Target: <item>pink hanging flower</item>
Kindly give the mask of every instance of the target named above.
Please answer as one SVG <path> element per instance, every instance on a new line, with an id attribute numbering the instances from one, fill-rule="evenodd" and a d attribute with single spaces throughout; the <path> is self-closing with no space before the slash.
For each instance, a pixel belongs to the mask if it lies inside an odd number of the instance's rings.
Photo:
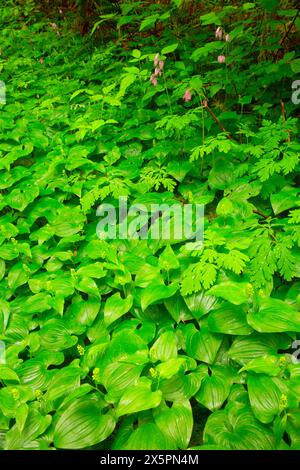
<path id="1" fill-rule="evenodd" d="M 218 27 L 216 31 L 215 32 L 215 37 L 220 40 L 222 39 L 223 32 L 221 27 Z"/>
<path id="2" fill-rule="evenodd" d="M 160 60 L 162 61 L 159 61 L 159 67 L 161 71 L 163 70 L 164 66 L 164 61 Z"/>
<path id="3" fill-rule="evenodd" d="M 159 76 L 162 75 L 162 72 L 160 68 L 158 67 L 156 67 L 154 73 L 155 76 Z"/>
<path id="4" fill-rule="evenodd" d="M 157 67 L 159 63 L 159 53 L 156 53 L 154 60 L 154 66 Z"/>
<path id="5" fill-rule="evenodd" d="M 150 81 L 153 85 L 154 86 L 156 87 L 158 83 L 158 82 L 156 77 L 153 73 L 150 78 Z"/>
<path id="6" fill-rule="evenodd" d="M 219 55 L 218 58 L 218 63 L 222 64 L 220 63 L 225 63 L 226 61 L 226 57 L 223 55 Z"/>
<path id="7" fill-rule="evenodd" d="M 225 35 L 225 40 L 227 43 L 230 42 L 230 35 L 228 34 Z"/>
<path id="8" fill-rule="evenodd" d="M 183 97 L 183 99 L 186 103 L 187 102 L 191 101 L 192 97 L 189 89 L 186 89 L 185 93 Z"/>

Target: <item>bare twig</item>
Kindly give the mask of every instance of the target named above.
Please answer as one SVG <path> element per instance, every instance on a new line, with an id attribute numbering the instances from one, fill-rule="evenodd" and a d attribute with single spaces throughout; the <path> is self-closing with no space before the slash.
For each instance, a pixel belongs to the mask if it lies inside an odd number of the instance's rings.
<path id="1" fill-rule="evenodd" d="M 223 125 L 215 115 L 208 105 L 208 104 L 207 100 L 203 100 L 203 105 L 207 110 L 213 119 L 218 125 L 222 131 L 226 134 L 227 138 L 235 142 L 238 142 L 232 136 L 225 128 Z"/>
<path id="2" fill-rule="evenodd" d="M 265 219 L 267 219 L 271 216 L 267 216 L 258 210 L 253 210 L 253 213 L 257 214 L 264 218 Z"/>
<path id="3" fill-rule="evenodd" d="M 299 15 L 300 11 L 299 7 L 290 25 L 285 34 L 281 40 L 279 44 L 281 46 L 287 38 L 296 20 Z M 279 48 L 278 48 L 275 53 L 274 56 L 275 60 L 277 58 L 279 50 Z"/>

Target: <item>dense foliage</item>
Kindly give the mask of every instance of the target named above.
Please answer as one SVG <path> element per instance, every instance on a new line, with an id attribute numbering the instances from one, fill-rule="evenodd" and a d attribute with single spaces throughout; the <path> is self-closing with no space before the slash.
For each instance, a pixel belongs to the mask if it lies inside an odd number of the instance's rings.
<path id="1" fill-rule="evenodd" d="M 297 361 L 297 335 L 300 331 L 300 236 L 298 120 L 299 108 L 292 98 L 292 83 L 299 77 L 300 59 L 295 50 L 299 38 L 300 20 L 292 1 L 260 0 L 253 2 L 98 2 L 98 9 L 80 2 L 5 1 L 0 11 L 1 38 L 0 79 L 6 84 L 6 104 L 0 105 L 0 210 L 0 338 L 5 348 L 0 367 L 0 447 L 6 449 L 264 449 L 300 449 L 300 367 Z M 120 195 L 144 204 L 170 202 L 205 204 L 205 242 L 202 250 L 187 251 L 186 240 L 102 240 L 97 237 L 97 206 L 104 201 L 116 204 Z M 89 19 L 86 30 L 82 30 L 81 6 Z M 153 60 L 165 62 L 153 76 Z"/>

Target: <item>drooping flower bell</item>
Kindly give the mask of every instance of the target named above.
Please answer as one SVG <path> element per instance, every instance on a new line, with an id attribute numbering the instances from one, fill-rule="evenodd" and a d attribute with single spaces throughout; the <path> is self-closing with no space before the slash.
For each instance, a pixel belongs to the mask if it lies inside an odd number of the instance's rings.
<path id="1" fill-rule="evenodd" d="M 150 81 L 153 85 L 154 86 L 156 87 L 158 83 L 157 79 L 155 75 L 156 74 L 152 74 L 150 78 Z"/>
<path id="2" fill-rule="evenodd" d="M 215 37 L 220 40 L 222 39 L 223 33 L 222 28 L 220 27 L 218 27 L 215 32 Z"/>
<path id="3" fill-rule="evenodd" d="M 226 57 L 223 55 L 219 55 L 218 58 L 218 63 L 222 64 L 220 63 L 225 63 L 226 61 Z"/>
<path id="4" fill-rule="evenodd" d="M 164 62 L 163 60 L 159 60 L 159 56 L 158 52 L 155 56 L 154 61 L 154 67 L 155 65 L 154 73 L 151 75 L 150 80 L 150 82 L 154 85 L 152 86 L 157 86 L 158 82 L 157 77 L 161 76 L 164 66 Z"/>
<path id="5" fill-rule="evenodd" d="M 230 35 L 228 34 L 226 34 L 224 40 L 225 38 L 225 40 L 227 43 L 230 42 Z"/>
<path id="6" fill-rule="evenodd" d="M 183 97 L 183 99 L 186 103 L 187 102 L 191 101 L 192 98 L 191 93 L 189 89 L 186 89 L 185 93 Z"/>

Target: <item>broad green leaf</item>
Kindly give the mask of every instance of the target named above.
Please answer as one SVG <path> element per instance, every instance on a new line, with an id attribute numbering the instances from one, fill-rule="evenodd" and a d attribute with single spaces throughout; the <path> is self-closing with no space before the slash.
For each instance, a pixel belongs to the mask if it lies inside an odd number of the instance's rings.
<path id="1" fill-rule="evenodd" d="M 299 199 L 298 195 L 300 191 L 300 189 L 289 186 L 284 186 L 279 193 L 272 194 L 270 198 L 274 214 L 276 215 L 281 213 L 298 205 L 299 205 Z"/>
<path id="2" fill-rule="evenodd" d="M 15 189 L 7 196 L 6 197 L 6 202 L 11 208 L 16 209 L 20 211 L 24 211 L 24 210 L 39 194 L 39 190 L 37 186 L 33 185 L 30 186 L 32 187 L 22 187 L 19 189 Z"/>
<path id="3" fill-rule="evenodd" d="M 168 379 L 172 377 L 178 373 L 181 368 L 182 371 L 185 367 L 185 359 L 182 357 L 177 357 L 164 362 L 157 365 L 155 369 L 159 375 L 159 377 L 164 379 Z"/>
<path id="4" fill-rule="evenodd" d="M 267 375 L 274 376 L 278 375 L 281 370 L 278 357 L 269 355 L 264 355 L 266 356 L 256 358 L 251 360 L 242 368 L 241 368 L 239 372 L 245 371 L 252 371 L 256 373 L 266 374 Z"/>
<path id="5" fill-rule="evenodd" d="M 216 298 L 212 296 L 206 295 L 203 291 L 198 293 L 187 296 L 183 298 L 188 308 L 192 313 L 194 318 L 198 319 L 206 314 L 214 307 L 217 302 Z"/>
<path id="6" fill-rule="evenodd" d="M 203 326 L 200 331 L 195 328 L 190 324 L 184 332 L 185 337 L 186 347 L 186 352 L 189 356 L 206 363 L 211 364 L 213 363 L 216 357 L 218 351 L 221 345 L 223 339 L 222 335 L 217 334 L 210 332 L 206 326 Z"/>
<path id="7" fill-rule="evenodd" d="M 132 52 L 132 56 L 137 59 L 139 59 L 141 56 L 141 51 L 138 49 L 134 49 Z"/>
<path id="8" fill-rule="evenodd" d="M 220 297 L 226 300 L 235 305 L 240 305 L 247 302 L 249 297 L 249 284 L 244 282 L 239 282 L 241 283 L 230 281 L 225 281 L 211 288 L 208 292 L 208 294 L 213 296 Z"/>
<path id="9" fill-rule="evenodd" d="M 161 55 L 166 55 L 166 54 L 174 52 L 177 48 L 178 47 L 178 43 L 174 43 L 174 44 L 167 46 L 166 47 L 162 49 L 161 53 L 163 54 Z"/>
<path id="10" fill-rule="evenodd" d="M 99 312 L 101 303 L 98 298 L 94 298 L 92 297 L 84 301 L 80 298 L 80 299 L 72 304 L 71 311 L 71 319 L 81 324 L 90 326 L 94 321 L 96 319 Z"/>
<path id="11" fill-rule="evenodd" d="M 104 315 L 105 325 L 109 325 L 128 312 L 132 306 L 133 302 L 133 297 L 130 295 L 124 299 L 121 298 L 120 293 L 117 293 L 110 297 L 109 297 L 105 304 L 104 311 Z"/>
<path id="12" fill-rule="evenodd" d="M 300 71 L 300 59 L 294 59 L 291 63 L 291 68 L 294 73 L 299 73 Z"/>
<path id="13" fill-rule="evenodd" d="M 231 370 L 225 366 L 213 366 L 209 368 L 207 374 L 202 383 L 199 391 L 196 395 L 196 399 L 203 405 L 210 410 L 213 411 L 221 407 L 228 396 L 233 382 L 233 375 Z"/>
<path id="14" fill-rule="evenodd" d="M 161 362 L 167 361 L 173 358 L 176 358 L 177 354 L 177 342 L 175 333 L 172 331 L 168 331 L 161 334 L 150 349 L 150 358 L 152 362 L 162 361 Z"/>
<path id="15" fill-rule="evenodd" d="M 52 419 L 50 415 L 43 416 L 42 414 L 35 409 L 31 409 L 26 416 L 25 423 L 20 426 L 20 416 L 15 426 L 10 429 L 6 436 L 6 450 L 32 450 L 36 449 L 36 445 L 35 440 L 46 431 L 50 424 Z"/>
<path id="16" fill-rule="evenodd" d="M 300 328 L 300 319 L 299 312 L 291 305 L 279 299 L 269 298 L 265 298 L 260 301 L 259 306 L 259 310 L 256 312 L 250 312 L 248 315 L 248 323 L 257 331 L 262 333 L 285 332 L 293 331 L 298 332 Z"/>
<path id="17" fill-rule="evenodd" d="M 279 349 L 286 349 L 290 346 L 291 342 L 290 338 L 287 336 L 283 336 L 276 334 L 266 334 L 262 335 L 257 333 L 254 333 L 247 337 L 237 337 L 234 341 L 228 352 L 229 357 L 238 363 L 243 365 L 254 359 L 260 358 L 265 355 L 276 355 Z"/>
<path id="18" fill-rule="evenodd" d="M 221 25 L 221 21 L 219 17 L 215 12 L 213 12 L 200 16 L 201 23 L 204 25 L 211 25 L 209 24 Z"/>
<path id="19" fill-rule="evenodd" d="M 58 405 L 57 400 L 59 399 L 60 402 L 62 402 L 64 398 L 75 390 L 80 387 L 80 371 L 79 367 L 75 367 L 70 365 L 54 373 L 48 386 L 47 391 L 44 398 L 48 405 L 50 405 L 50 409 L 52 409 L 52 402 L 56 406 Z"/>
<path id="20" fill-rule="evenodd" d="M 106 439 L 113 431 L 115 427 L 115 421 L 111 413 L 103 414 L 96 397 L 88 396 L 87 397 L 79 398 L 72 402 L 63 412 L 56 423 L 54 431 L 54 446 L 60 449 L 80 449 L 92 446 Z"/>
<path id="21" fill-rule="evenodd" d="M 174 403 L 171 408 L 165 405 L 155 409 L 153 413 L 155 422 L 163 434 L 166 435 L 170 442 L 180 449 L 186 449 L 190 441 L 193 427 L 193 420 L 192 409 L 189 401 L 182 401 L 184 402 Z"/>
<path id="22" fill-rule="evenodd" d="M 18 382 L 20 382 L 20 380 L 16 372 L 9 367 L 5 365 L 1 365 L 0 363 L 0 380 Z"/>
<path id="23" fill-rule="evenodd" d="M 271 430 L 260 423 L 254 416 L 249 407 L 233 407 L 230 409 L 220 410 L 215 412 L 210 415 L 206 423 L 204 431 L 204 444 L 216 444 L 221 448 L 236 450 L 275 450 L 275 441 Z"/>
<path id="24" fill-rule="evenodd" d="M 130 389 L 123 394 L 117 407 L 116 411 L 118 416 L 121 416 L 155 408 L 160 404 L 162 397 L 162 392 L 158 390 L 159 391 L 152 392 L 147 386 L 143 385 L 137 385 L 132 390 Z"/>
<path id="25" fill-rule="evenodd" d="M 187 174 L 191 169 L 192 168 L 192 164 L 188 161 L 184 162 L 172 161 L 167 165 L 167 169 L 168 173 L 172 175 L 177 181 L 182 182 Z"/>
<path id="26" fill-rule="evenodd" d="M 151 422 L 142 424 L 135 430 L 131 433 L 127 442 L 120 448 L 123 450 L 171 450 L 176 448 L 161 431 L 158 426 Z"/>
<path id="27" fill-rule="evenodd" d="M 52 350 L 57 351 L 69 348 L 77 343 L 77 338 L 71 335 L 62 320 L 51 320 L 43 326 L 39 332 L 41 344 L 46 350 Z"/>
<path id="28" fill-rule="evenodd" d="M 150 305 L 163 299 L 171 297 L 175 294 L 178 289 L 178 283 L 174 283 L 167 286 L 161 285 L 152 284 L 147 287 L 142 291 L 141 296 L 141 304 L 143 311 Z"/>
<path id="29" fill-rule="evenodd" d="M 137 386 L 140 375 L 144 366 L 142 365 L 129 364 L 120 362 L 121 363 L 114 363 L 109 365 L 104 369 L 103 376 L 101 381 L 105 387 L 108 392 L 108 398 L 114 402 L 118 401 L 126 390 L 133 388 Z"/>
<path id="30" fill-rule="evenodd" d="M 237 306 L 227 303 L 222 305 L 218 308 L 210 313 L 208 319 L 208 325 L 209 329 L 213 332 L 226 334 L 237 335 L 247 335 L 252 333 L 252 328 L 248 325 L 247 320 L 247 316 L 245 310 L 242 306 Z"/>
<path id="31" fill-rule="evenodd" d="M 247 383 L 250 401 L 253 412 L 257 419 L 263 423 L 270 423 L 276 415 L 280 414 L 280 400 L 282 393 L 272 378 L 261 374 L 251 374 L 248 378 Z"/>
<path id="32" fill-rule="evenodd" d="M 176 322 L 179 323 L 180 321 L 184 321 L 192 319 L 192 316 L 186 304 L 181 296 L 174 296 L 164 301 L 164 304 L 169 313 Z"/>
<path id="33" fill-rule="evenodd" d="M 159 259 L 159 264 L 161 268 L 168 271 L 172 269 L 176 269 L 179 267 L 179 263 L 175 254 L 172 249 L 170 245 L 168 245 L 160 256 Z"/>

